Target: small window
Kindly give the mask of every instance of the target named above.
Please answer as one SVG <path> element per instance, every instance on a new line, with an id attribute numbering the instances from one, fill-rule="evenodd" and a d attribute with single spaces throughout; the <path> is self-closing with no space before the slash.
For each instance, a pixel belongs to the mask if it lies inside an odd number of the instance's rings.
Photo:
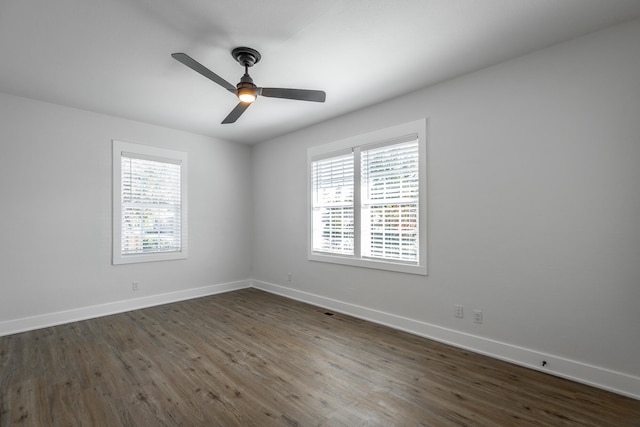
<path id="1" fill-rule="evenodd" d="M 322 146 L 309 148 L 309 203 L 310 207 L 309 230 L 309 259 L 313 260 L 427 275 L 426 262 L 426 120 L 420 120 Z"/>
<path id="2" fill-rule="evenodd" d="M 187 206 L 186 201 L 187 154 L 183 152 L 117 141 L 113 141 L 113 264 L 119 264 L 180 259 L 187 258 L 186 231 Z"/>

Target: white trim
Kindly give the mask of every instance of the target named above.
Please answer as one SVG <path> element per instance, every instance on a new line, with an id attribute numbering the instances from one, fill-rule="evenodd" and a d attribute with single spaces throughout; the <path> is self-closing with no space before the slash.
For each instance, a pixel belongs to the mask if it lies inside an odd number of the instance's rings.
<path id="1" fill-rule="evenodd" d="M 353 249 L 353 259 L 346 258 L 350 261 L 363 261 L 362 256 L 362 201 L 362 183 L 361 181 L 362 177 L 361 164 L 362 159 L 360 146 L 353 149 L 354 172 L 353 205 L 353 228 L 354 234 Z M 316 261 L 322 260 L 322 256 L 318 257 L 311 247 L 314 242 L 308 242 L 311 249 L 311 255 L 310 260 L 312 259 Z M 323 258 L 332 258 L 332 254 L 328 254 Z M 308 210 L 312 210 L 310 206 Z M 328 262 L 333 262 L 330 259 Z M 311 223 L 309 226 L 312 227 Z"/>
<path id="2" fill-rule="evenodd" d="M 511 363 L 613 392 L 640 400 L 640 378 L 630 375 L 526 348 L 457 331 L 420 321 L 309 293 L 270 283 L 254 280 L 252 284 L 254 288 L 325 308 L 430 339 Z M 547 362 L 545 367 L 540 366 L 543 360 Z"/>
<path id="3" fill-rule="evenodd" d="M 328 262 L 329 263 L 353 266 L 374 269 L 398 272 L 412 274 L 427 275 L 427 270 L 426 266 L 420 266 L 409 264 L 403 264 L 399 262 L 377 260 L 375 259 L 355 258 L 346 256 L 330 254 L 332 255 L 311 251 L 308 255 L 308 261 Z"/>
<path id="4" fill-rule="evenodd" d="M 0 336 L 8 335 L 78 321 L 125 312 L 154 306 L 202 297 L 235 290 L 251 287 L 251 281 L 247 280 L 225 283 L 167 293 L 120 301 L 85 307 L 64 311 L 50 313 L 24 318 L 0 322 Z"/>

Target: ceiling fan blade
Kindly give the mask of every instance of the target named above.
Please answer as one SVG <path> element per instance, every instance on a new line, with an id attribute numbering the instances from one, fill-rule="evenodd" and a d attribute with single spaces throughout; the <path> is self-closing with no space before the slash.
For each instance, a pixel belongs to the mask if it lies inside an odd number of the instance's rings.
<path id="1" fill-rule="evenodd" d="M 260 95 L 268 97 L 280 98 L 307 101 L 320 102 L 325 102 L 326 94 L 324 91 L 316 90 L 295 89 L 281 88 L 260 88 Z"/>
<path id="2" fill-rule="evenodd" d="M 227 124 L 234 123 L 244 112 L 251 104 L 252 103 L 246 102 L 240 102 L 229 114 L 222 122 L 222 124 Z"/>
<path id="3" fill-rule="evenodd" d="M 235 94 L 236 92 L 236 87 L 204 66 L 187 55 L 183 53 L 173 53 L 171 56 L 178 61 L 216 83 L 231 92 Z"/>

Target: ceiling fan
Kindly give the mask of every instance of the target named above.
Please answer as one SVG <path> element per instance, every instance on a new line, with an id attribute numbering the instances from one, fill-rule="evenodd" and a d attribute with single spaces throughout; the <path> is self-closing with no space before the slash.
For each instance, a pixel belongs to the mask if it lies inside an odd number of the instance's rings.
<path id="1" fill-rule="evenodd" d="M 240 101 L 237 105 L 222 122 L 222 124 L 234 123 L 255 100 L 259 96 L 318 102 L 324 102 L 326 98 L 325 91 L 300 89 L 259 87 L 254 84 L 252 78 L 248 73 L 248 69 L 260 61 L 261 57 L 260 53 L 254 49 L 246 47 L 238 47 L 233 49 L 231 53 L 233 57 L 245 70 L 244 74 L 241 78 L 239 83 L 235 86 L 230 83 L 184 53 L 173 53 L 171 56 L 178 61 L 221 86 L 238 97 Z"/>

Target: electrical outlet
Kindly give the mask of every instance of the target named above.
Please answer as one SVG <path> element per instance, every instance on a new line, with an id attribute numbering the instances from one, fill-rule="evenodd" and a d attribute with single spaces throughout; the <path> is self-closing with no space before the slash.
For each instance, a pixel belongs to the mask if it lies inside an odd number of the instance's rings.
<path id="1" fill-rule="evenodd" d="M 133 281 L 132 284 L 132 291 L 138 291 L 139 289 L 139 282 L 137 281 Z"/>
<path id="2" fill-rule="evenodd" d="M 293 274 L 289 273 L 287 275 L 287 281 L 290 282 L 292 281 L 292 275 Z"/>
<path id="3" fill-rule="evenodd" d="M 455 305 L 454 307 L 455 311 L 455 317 L 458 318 L 463 318 L 464 314 L 463 306 L 459 305 Z"/>
<path id="4" fill-rule="evenodd" d="M 474 310 L 474 323 L 478 324 L 482 324 L 483 322 L 483 312 L 480 310 Z"/>

